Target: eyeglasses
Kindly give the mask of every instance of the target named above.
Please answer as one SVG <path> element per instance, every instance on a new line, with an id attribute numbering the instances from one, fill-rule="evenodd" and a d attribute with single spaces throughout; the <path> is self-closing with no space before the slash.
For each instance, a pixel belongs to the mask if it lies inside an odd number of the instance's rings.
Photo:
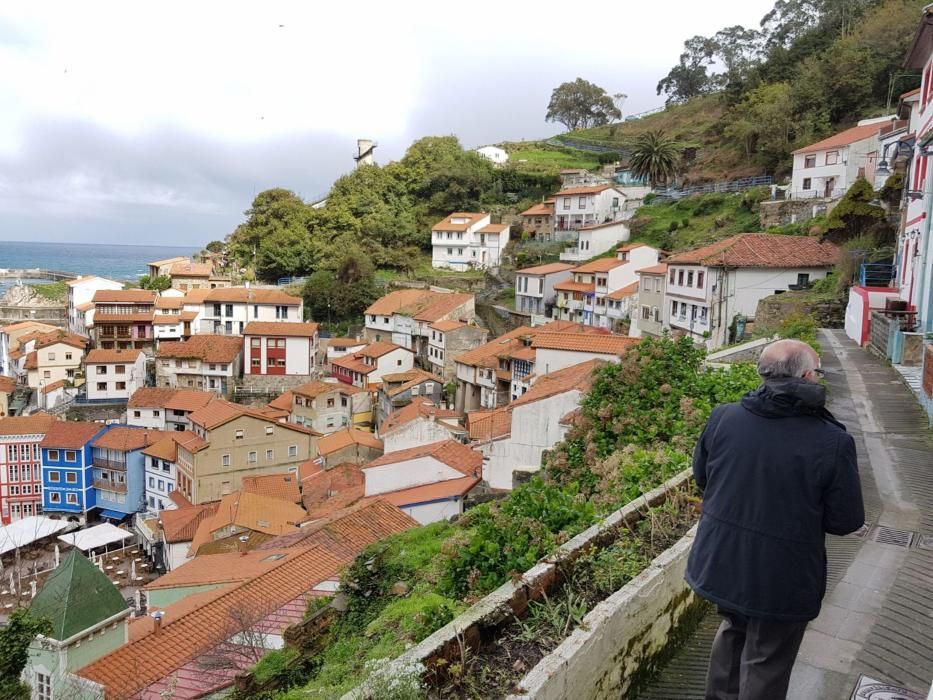
<path id="1" fill-rule="evenodd" d="M 815 374 L 820 378 L 825 377 L 826 373 L 824 369 L 820 368 L 816 368 L 811 371 Z"/>

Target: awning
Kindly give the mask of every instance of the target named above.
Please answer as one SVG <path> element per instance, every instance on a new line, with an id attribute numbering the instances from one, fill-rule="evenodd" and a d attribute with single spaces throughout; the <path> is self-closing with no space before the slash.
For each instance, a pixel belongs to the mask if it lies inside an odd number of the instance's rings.
<path id="1" fill-rule="evenodd" d="M 101 547 L 133 537 L 133 533 L 108 523 L 104 523 L 85 529 L 59 536 L 59 540 L 83 551 L 87 551 L 95 548 Z"/>
<path id="2" fill-rule="evenodd" d="M 72 524 L 61 520 L 55 520 L 42 516 L 29 516 L 16 521 L 9 525 L 0 527 L 0 555 L 32 543 L 54 534 L 68 527 Z"/>
<path id="3" fill-rule="evenodd" d="M 100 517 L 119 521 L 124 519 L 128 514 L 111 510 L 103 509 L 99 511 Z"/>

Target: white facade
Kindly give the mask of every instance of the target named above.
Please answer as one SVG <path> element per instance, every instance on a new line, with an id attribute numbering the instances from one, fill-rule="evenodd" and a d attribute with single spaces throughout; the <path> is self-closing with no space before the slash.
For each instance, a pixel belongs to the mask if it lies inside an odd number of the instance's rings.
<path id="1" fill-rule="evenodd" d="M 139 388 L 145 384 L 146 373 L 145 369 L 146 363 L 145 354 L 140 351 L 123 351 L 128 353 L 127 361 L 86 363 L 86 375 L 87 397 L 92 400 L 126 400 Z M 137 354 L 135 358 L 131 358 L 133 354 Z"/>
<path id="2" fill-rule="evenodd" d="M 485 158 L 497 165 L 502 165 L 508 162 L 509 158 L 508 153 L 502 148 L 495 146 L 485 146 L 476 149 L 476 152 Z"/>
<path id="3" fill-rule="evenodd" d="M 552 267 L 560 266 L 545 266 L 517 271 L 515 279 L 515 310 L 519 312 L 534 315 L 545 315 L 548 308 L 553 307 L 556 300 L 554 284 L 572 279 L 572 268 L 569 264 L 563 269 L 556 269 L 552 272 L 534 272 L 538 269 L 545 270 Z"/>
<path id="4" fill-rule="evenodd" d="M 94 276 L 86 276 L 68 282 L 68 298 L 67 302 L 68 328 L 71 332 L 86 335 L 86 310 L 79 310 L 78 306 L 83 306 L 92 301 L 96 290 L 123 290 L 123 284 L 115 281 Z"/>
<path id="5" fill-rule="evenodd" d="M 388 453 L 451 439 L 455 439 L 463 432 L 462 428 L 458 430 L 453 430 L 442 421 L 429 416 L 420 416 L 380 436 L 384 444 L 384 453 Z"/>
<path id="6" fill-rule="evenodd" d="M 463 478 L 464 474 L 431 456 L 423 456 L 391 464 L 387 464 L 375 467 L 362 467 L 365 481 L 364 496 L 371 496 L 453 479 Z"/>
<path id="7" fill-rule="evenodd" d="M 271 302 L 249 301 L 227 301 L 228 295 L 218 295 L 219 300 L 214 302 L 209 294 L 201 305 L 197 327 L 200 333 L 208 333 L 228 335 L 232 334 L 241 335 L 246 325 L 252 321 L 270 321 L 299 322 L 303 321 L 301 300 Z M 217 292 L 229 292 L 235 288 L 211 290 Z"/>
<path id="8" fill-rule="evenodd" d="M 316 335 L 308 337 L 252 335 L 244 337 L 244 374 L 261 375 L 310 375 L 317 369 L 316 364 L 318 347 Z"/>
<path id="9" fill-rule="evenodd" d="M 551 349 L 538 347 L 536 351 L 535 369 L 538 376 L 549 374 L 566 368 L 596 359 L 604 360 L 612 362 L 618 362 L 620 358 L 617 354 L 602 352 L 586 352 L 573 350 Z"/>
<path id="10" fill-rule="evenodd" d="M 432 228 L 432 267 L 440 269 L 449 269 L 462 272 L 472 269 L 484 269 L 498 266 L 502 252 L 509 241 L 510 229 L 508 225 L 490 224 L 490 214 L 453 214 Z"/>
<path id="11" fill-rule="evenodd" d="M 575 389 L 525 404 L 514 406 L 511 410 L 511 432 L 509 436 L 476 446 L 484 455 L 483 477 L 493 489 L 512 489 L 512 471 L 534 472 L 540 470 L 543 451 L 550 449 L 564 438 L 568 427 L 560 424 L 561 418 L 578 407 L 582 392 Z"/>
<path id="12" fill-rule="evenodd" d="M 401 510 L 423 525 L 450 519 L 455 516 L 459 515 L 463 512 L 462 497 L 452 498 L 398 506 Z"/>
<path id="13" fill-rule="evenodd" d="M 559 260 L 578 263 L 588 260 L 609 250 L 615 246 L 630 239 L 630 230 L 626 223 L 620 220 L 606 223 L 594 224 L 578 229 L 576 244 L 560 253 Z"/>
<path id="14" fill-rule="evenodd" d="M 861 176 L 872 182 L 879 157 L 878 132 L 885 123 L 891 121 L 891 116 L 878 119 L 864 120 L 857 127 L 794 152 L 791 185 L 791 197 L 796 199 L 817 198 L 838 198 Z M 837 143 L 848 138 L 848 143 Z"/>
<path id="15" fill-rule="evenodd" d="M 168 496 L 176 489 L 176 465 L 172 462 L 148 455 L 144 455 L 145 475 L 145 493 L 146 507 L 149 512 L 157 513 L 167 508 L 176 508 Z"/>
<path id="16" fill-rule="evenodd" d="M 162 407 L 133 407 L 127 409 L 126 424 L 131 426 L 161 430 L 170 430 L 173 428 L 167 428 L 166 415 L 167 411 Z"/>
<path id="17" fill-rule="evenodd" d="M 555 231 L 568 231 L 622 219 L 625 211 L 626 195 L 616 187 L 605 185 L 586 187 L 574 187 L 558 192 L 554 195 L 555 201 Z"/>

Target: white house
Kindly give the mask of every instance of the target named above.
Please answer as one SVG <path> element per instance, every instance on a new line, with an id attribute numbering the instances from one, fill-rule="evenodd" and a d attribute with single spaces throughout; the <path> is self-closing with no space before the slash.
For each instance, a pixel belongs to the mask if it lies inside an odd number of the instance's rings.
<path id="1" fill-rule="evenodd" d="M 448 519 L 463 512 L 463 498 L 481 479 L 483 467 L 483 454 L 455 440 L 447 440 L 388 453 L 362 466 L 365 496 L 379 496 L 395 505 L 422 524 Z"/>
<path id="2" fill-rule="evenodd" d="M 126 421 L 128 425 L 165 431 L 183 431 L 192 428 L 188 417 L 190 413 L 203 407 L 216 398 L 216 393 L 194 389 L 180 389 L 149 387 L 140 387 L 128 399 Z"/>
<path id="3" fill-rule="evenodd" d="M 509 241 L 510 227 L 505 224 L 492 224 L 489 213 L 455 212 L 436 224 L 432 228 L 432 267 L 464 271 L 475 268 L 481 269 L 498 266 L 502 252 Z"/>
<path id="4" fill-rule="evenodd" d="M 531 346 L 535 352 L 535 372 L 538 376 L 552 374 L 560 370 L 596 359 L 615 362 L 639 341 L 635 338 L 605 333 L 554 333 L 540 333 L 535 336 Z"/>
<path id="5" fill-rule="evenodd" d="M 244 342 L 244 375 L 302 375 L 306 376 L 311 374 L 317 369 L 318 337 L 319 325 L 315 323 L 272 321 L 250 321 L 243 330 Z"/>
<path id="6" fill-rule="evenodd" d="M 161 342 L 156 358 L 156 385 L 165 388 L 187 388 L 211 390 L 219 394 L 225 394 L 232 390 L 234 380 L 242 375 L 243 342 L 239 337 L 196 335 L 183 342 Z"/>
<path id="7" fill-rule="evenodd" d="M 68 322 L 68 328 L 71 332 L 81 335 L 87 335 L 87 313 L 93 306 L 92 302 L 95 292 L 99 290 L 119 290 L 124 288 L 122 283 L 99 277 L 91 275 L 81 277 L 67 282 L 68 292 L 67 304 Z"/>
<path id="8" fill-rule="evenodd" d="M 432 287 L 427 289 L 402 289 L 391 292 L 377 300 L 365 310 L 365 335 L 368 340 L 388 341 L 413 351 L 422 361 L 427 359 L 431 324 L 448 320 L 468 322 L 475 318 L 475 298 L 473 294 L 454 292 L 442 288 Z"/>
<path id="9" fill-rule="evenodd" d="M 668 275 L 665 293 L 666 315 L 670 328 L 685 331 L 712 350 L 730 342 L 730 328 L 739 315 L 752 322 L 759 302 L 764 297 L 823 278 L 832 270 L 839 255 L 838 246 L 812 237 L 791 236 L 761 233 L 750 233 L 737 235 L 706 246 L 674 255 L 666 261 Z"/>
<path id="10" fill-rule="evenodd" d="M 381 340 L 371 343 L 352 355 L 333 360 L 330 366 L 332 375 L 339 381 L 361 388 L 366 388 L 375 383 L 380 382 L 383 375 L 407 371 L 414 367 L 414 355 L 411 350 Z"/>
<path id="11" fill-rule="evenodd" d="M 301 298 L 289 295 L 280 290 L 248 287 L 211 288 L 203 298 L 201 318 L 198 332 L 229 335 L 233 334 L 242 335 L 244 329 L 247 324 L 254 321 L 272 321 L 299 322 L 303 321 L 303 303 Z"/>
<path id="12" fill-rule="evenodd" d="M 369 342 L 368 340 L 352 338 L 329 338 L 320 343 L 325 350 L 324 362 L 325 366 L 329 366 L 332 360 L 351 355 L 364 347 Z"/>
<path id="13" fill-rule="evenodd" d="M 483 477 L 493 489 L 513 489 L 513 471 L 539 471 L 544 450 L 550 449 L 565 437 L 568 427 L 565 416 L 578 408 L 581 399 L 591 386 L 593 371 L 603 363 L 594 359 L 539 377 L 529 391 L 506 407 L 491 411 L 468 414 L 470 437 L 484 456 Z"/>
<path id="14" fill-rule="evenodd" d="M 575 231 L 579 229 L 622 219 L 625 209 L 626 196 L 621 190 L 611 184 L 598 184 L 600 185 L 569 187 L 554 194 L 555 231 Z"/>
<path id="15" fill-rule="evenodd" d="M 577 228 L 576 240 L 573 246 L 567 248 L 560 253 L 559 260 L 573 262 L 582 262 L 608 251 L 621 242 L 629 241 L 630 237 L 630 229 L 622 219 L 608 222 L 591 224 Z"/>
<path id="16" fill-rule="evenodd" d="M 196 449 L 194 445 L 203 445 L 203 440 L 190 430 L 180 432 L 173 432 L 142 450 L 144 458 L 145 502 L 146 510 L 153 513 L 158 513 L 166 509 L 173 509 L 178 506 L 169 498 L 177 487 L 177 448 L 180 443 L 190 451 Z"/>
<path id="17" fill-rule="evenodd" d="M 891 116 L 861 121 L 858 125 L 793 152 L 793 166 L 791 196 L 796 199 L 819 198 L 838 198 L 860 177 L 864 177 L 871 183 L 874 179 L 874 172 L 879 160 L 878 134 L 882 127 L 891 122 Z"/>
<path id="18" fill-rule="evenodd" d="M 532 316 L 536 315 L 548 316 L 555 303 L 556 295 L 554 284 L 570 280 L 572 276 L 571 272 L 574 268 L 573 264 L 559 262 L 529 267 L 516 271 L 515 278 L 515 311 Z"/>
<path id="19" fill-rule="evenodd" d="M 385 453 L 407 449 L 427 444 L 454 439 L 461 441 L 467 432 L 459 422 L 459 415 L 456 411 L 441 409 L 428 398 L 422 396 L 413 398 L 411 403 L 389 414 L 379 427 L 379 437 L 383 440 Z"/>
<path id="20" fill-rule="evenodd" d="M 496 165 L 503 165 L 508 162 L 509 158 L 508 153 L 502 148 L 495 146 L 484 146 L 476 149 L 476 152 Z"/>
<path id="21" fill-rule="evenodd" d="M 87 398 L 93 400 L 128 400 L 140 387 L 144 386 L 146 378 L 146 357 L 142 350 L 95 349 L 88 352 L 85 358 Z"/>
<path id="22" fill-rule="evenodd" d="M 185 308 L 186 298 L 183 292 L 173 288 L 162 291 L 155 301 L 155 312 L 153 318 L 153 335 L 156 340 L 172 340 L 176 341 L 186 339 L 197 331 L 196 320 L 201 307 L 196 310 Z"/>

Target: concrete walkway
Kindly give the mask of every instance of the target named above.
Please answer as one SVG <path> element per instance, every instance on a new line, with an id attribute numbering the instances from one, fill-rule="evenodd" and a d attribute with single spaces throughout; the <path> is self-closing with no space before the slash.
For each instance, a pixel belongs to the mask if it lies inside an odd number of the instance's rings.
<path id="1" fill-rule="evenodd" d="M 847 427 L 856 441 L 869 530 L 843 538 L 828 536 L 829 588 L 820 616 L 810 624 L 802 644 L 788 694 L 790 700 L 870 700 L 874 698 L 925 699 L 933 681 L 933 435 L 913 394 L 894 370 L 855 345 L 840 331 L 822 331 L 820 337 L 829 390 L 829 408 Z M 711 614 L 703 621 L 698 632 L 640 697 L 646 699 L 701 700 L 709 647 L 719 619 Z"/>

